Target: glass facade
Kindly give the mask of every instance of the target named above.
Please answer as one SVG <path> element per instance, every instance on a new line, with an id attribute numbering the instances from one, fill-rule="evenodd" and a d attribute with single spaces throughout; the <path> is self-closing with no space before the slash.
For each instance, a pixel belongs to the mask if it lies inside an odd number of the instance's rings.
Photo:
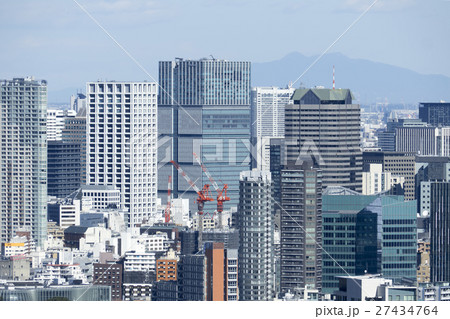
<path id="1" fill-rule="evenodd" d="M 417 242 L 416 209 L 416 201 L 409 201 L 405 202 L 403 196 L 355 195 L 323 195 L 323 277 L 322 292 L 331 293 L 338 288 L 338 280 L 334 277 L 341 276 L 371 274 L 382 274 L 383 278 L 393 279 L 395 284 L 402 280 L 416 281 L 416 246 Z"/>
<path id="2" fill-rule="evenodd" d="M 193 157 L 193 152 L 199 155 L 214 179 L 219 185 L 228 184 L 228 196 L 232 199 L 224 204 L 225 210 L 238 205 L 239 191 L 239 172 L 250 169 L 250 62 L 226 61 L 212 59 L 190 60 L 177 59 L 176 61 L 163 61 L 159 63 L 159 82 L 162 87 L 159 94 L 158 113 L 159 124 L 158 128 L 159 138 L 158 158 L 159 166 L 158 189 L 160 198 L 166 198 L 168 176 L 172 175 L 173 195 L 190 199 L 190 206 L 192 213 L 197 210 L 194 200 L 197 195 L 171 165 L 170 160 L 176 161 L 199 188 L 210 183 Z M 205 212 L 214 212 L 216 203 L 205 204 Z"/>
<path id="3" fill-rule="evenodd" d="M 3 301 L 50 301 L 54 300 L 69 301 L 111 301 L 111 288 L 108 286 L 89 286 L 82 287 L 62 287 L 29 289 L 27 288 L 17 288 L 13 290 L 0 290 L 0 299 Z"/>

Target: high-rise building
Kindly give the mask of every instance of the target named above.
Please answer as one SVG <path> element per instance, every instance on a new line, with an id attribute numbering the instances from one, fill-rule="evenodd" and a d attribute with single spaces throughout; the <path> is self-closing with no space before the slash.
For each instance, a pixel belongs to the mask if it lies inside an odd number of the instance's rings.
<path id="1" fill-rule="evenodd" d="M 80 148 L 80 144 L 74 143 L 66 143 L 62 141 L 48 141 L 47 150 L 48 192 L 48 196 L 55 196 L 59 198 L 63 198 L 80 188 L 81 163 Z"/>
<path id="2" fill-rule="evenodd" d="M 65 122 L 66 119 L 76 117 L 76 112 L 72 110 L 63 110 L 47 109 L 47 140 L 49 141 L 62 140 L 62 132 L 64 128 Z"/>
<path id="3" fill-rule="evenodd" d="M 79 109 L 79 110 L 75 117 L 66 117 L 64 127 L 62 131 L 62 141 L 68 143 L 75 143 L 80 145 L 81 170 L 80 181 L 81 184 L 86 184 L 86 107 L 84 107 Z"/>
<path id="4" fill-rule="evenodd" d="M 321 246 L 322 238 L 322 173 L 320 169 L 314 168 L 312 162 L 303 162 L 302 166 L 290 163 L 282 168 L 281 173 L 281 237 L 281 295 L 289 292 L 293 293 L 297 288 L 303 288 L 307 285 L 320 290 L 322 281 L 322 250 Z"/>
<path id="5" fill-rule="evenodd" d="M 418 154 L 423 155 L 438 155 L 438 148 L 437 139 L 439 134 L 439 130 L 434 127 L 402 127 L 396 129 L 396 152 L 405 152 Z"/>
<path id="6" fill-rule="evenodd" d="M 322 292 L 331 293 L 338 288 L 338 276 L 348 275 L 379 274 L 396 282 L 406 280 L 412 283 L 416 280 L 417 242 L 416 209 L 416 201 L 405 202 L 403 196 L 363 195 L 347 190 L 328 188 L 322 198 L 323 234 L 323 247 Z"/>
<path id="7" fill-rule="evenodd" d="M 236 249 L 225 249 L 224 243 L 216 242 L 205 242 L 204 249 L 207 262 L 206 265 L 206 299 L 209 301 L 234 301 L 238 300 L 238 254 Z"/>
<path id="8" fill-rule="evenodd" d="M 436 103 L 420 103 L 419 108 L 419 118 L 423 121 L 433 126 L 450 126 L 450 103 L 440 102 Z"/>
<path id="9" fill-rule="evenodd" d="M 254 170 L 250 171 L 245 171 L 240 174 L 240 193 L 238 210 L 237 215 L 237 225 L 239 229 L 240 240 L 239 255 L 239 299 L 244 301 L 255 300 L 273 300 L 275 293 L 275 281 L 274 244 L 274 227 L 272 211 L 271 184 L 271 179 L 270 172 Z"/>
<path id="10" fill-rule="evenodd" d="M 430 248 L 431 282 L 450 282 L 450 248 L 449 244 L 450 236 L 449 237 L 450 229 L 450 182 L 430 182 L 430 191 L 429 195 L 430 205 Z"/>
<path id="11" fill-rule="evenodd" d="M 227 61 L 212 59 L 190 60 L 177 59 L 176 61 L 164 61 L 159 63 L 159 82 L 161 86 L 158 103 L 158 131 L 159 135 L 158 156 L 158 190 L 161 198 L 166 198 L 168 175 L 172 176 L 173 194 L 175 198 L 183 193 L 183 198 L 189 198 L 191 211 L 196 212 L 195 200 L 196 194 L 168 161 L 175 160 L 182 168 L 198 186 L 210 183 L 193 156 L 193 151 L 199 156 L 215 180 L 228 184 L 228 196 L 232 199 L 224 204 L 225 211 L 233 206 L 237 206 L 239 194 L 239 172 L 250 169 L 250 62 Z M 205 211 L 215 210 L 215 205 L 205 203 Z"/>
<path id="12" fill-rule="evenodd" d="M 77 93 L 76 95 L 72 95 L 70 98 L 70 109 L 78 113 L 82 108 L 86 108 L 86 104 L 87 98 L 86 100 L 86 95 L 82 93 Z"/>
<path id="13" fill-rule="evenodd" d="M 252 133 L 252 137 L 274 137 L 283 138 L 285 133 L 285 105 L 291 103 L 292 103 L 291 97 L 296 89 L 292 88 L 287 88 L 283 89 L 275 87 L 254 87 L 251 91 L 251 111 Z"/>
<path id="14" fill-rule="evenodd" d="M 313 89 L 297 89 L 292 97 L 293 103 L 285 106 L 285 132 L 287 161 L 300 161 L 304 158 L 312 156 L 319 166 L 323 174 L 323 186 L 342 186 L 357 191 L 361 191 L 362 183 L 362 157 L 360 145 L 360 106 L 352 102 L 353 96 L 349 89 L 338 89 L 334 90 L 321 88 Z"/>
<path id="15" fill-rule="evenodd" d="M 120 190 L 121 197 L 120 202 L 121 206 L 129 211 L 128 226 L 132 228 L 137 227 L 147 218 L 156 213 L 157 184 L 157 106 L 157 83 L 141 82 L 89 82 L 86 89 L 88 101 L 87 112 L 87 185 L 111 185 Z"/>
<path id="16" fill-rule="evenodd" d="M 46 137 L 47 95 L 47 84 L 45 80 L 35 80 L 31 78 L 15 78 L 11 80 L 0 80 L 0 93 L 1 97 L 0 108 L 1 142 L 2 156 L 0 160 L 1 172 L 1 188 L 0 237 L 0 243 L 9 242 L 19 230 L 31 231 L 32 237 L 38 246 L 42 247 L 47 236 L 47 148 Z"/>

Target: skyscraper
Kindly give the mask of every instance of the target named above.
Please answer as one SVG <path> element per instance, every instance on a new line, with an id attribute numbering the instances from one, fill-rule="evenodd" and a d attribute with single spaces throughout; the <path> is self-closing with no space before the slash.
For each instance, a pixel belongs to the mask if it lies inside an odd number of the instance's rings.
<path id="1" fill-rule="evenodd" d="M 271 181 L 270 172 L 254 170 L 250 171 L 245 171 L 240 174 L 240 190 L 239 205 L 237 215 L 237 225 L 239 229 L 240 237 L 239 260 L 239 299 L 244 301 L 255 300 L 273 300 L 275 292 L 275 285 L 274 242 L 274 230 L 272 210 L 271 189 Z"/>
<path id="2" fill-rule="evenodd" d="M 225 203 L 225 209 L 237 205 L 239 194 L 238 180 L 240 171 L 250 169 L 250 62 L 227 61 L 212 59 L 190 60 L 177 59 L 176 61 L 164 61 L 159 63 L 159 82 L 161 86 L 158 103 L 158 131 L 159 135 L 158 156 L 159 173 L 158 182 L 158 190 L 161 196 L 167 195 L 167 185 L 168 175 L 172 175 L 173 195 L 176 197 L 182 194 L 184 198 L 189 198 L 192 212 L 196 211 L 194 200 L 197 196 L 188 183 L 178 175 L 169 161 L 173 160 L 179 163 L 183 170 L 199 185 L 210 183 L 207 177 L 203 175 L 200 166 L 196 163 L 192 153 L 197 153 L 215 180 L 228 184 L 228 196 L 232 199 Z M 214 209 L 213 205 L 205 203 L 205 211 Z"/>
<path id="3" fill-rule="evenodd" d="M 283 89 L 275 87 L 254 87 L 251 91 L 251 107 L 252 137 L 284 137 L 285 131 L 285 105 L 292 102 L 291 97 L 296 89 L 292 88 L 287 88 Z"/>
<path id="4" fill-rule="evenodd" d="M 417 240 L 416 207 L 416 201 L 409 201 L 405 202 L 403 196 L 363 195 L 341 188 L 327 188 L 322 198 L 323 234 L 323 272 L 322 292 L 331 293 L 338 288 L 338 276 L 345 275 L 381 274 L 384 278 L 388 278 L 398 282 L 404 279 L 414 282 L 416 278 Z"/>
<path id="5" fill-rule="evenodd" d="M 430 193 L 429 197 L 430 203 L 430 237 L 431 275 L 430 282 L 446 282 L 450 281 L 450 244 L 449 246 L 450 237 L 450 182 L 430 182 Z"/>
<path id="6" fill-rule="evenodd" d="M 64 127 L 62 131 L 62 141 L 68 143 L 75 143 L 80 145 L 81 168 L 80 183 L 82 184 L 86 184 L 86 107 L 81 107 L 75 117 L 66 117 Z"/>
<path id="7" fill-rule="evenodd" d="M 80 144 L 74 143 L 68 143 L 61 141 L 48 141 L 47 148 L 48 148 L 47 157 L 48 164 L 47 167 L 48 175 L 47 173 L 48 185 L 47 190 L 49 196 L 55 196 L 59 198 L 63 198 L 80 188 L 81 163 L 80 148 Z"/>
<path id="8" fill-rule="evenodd" d="M 129 215 L 128 226 L 133 228 L 138 226 L 151 215 L 156 213 L 157 149 L 157 87 L 156 83 L 140 82 L 88 82 L 86 91 L 88 100 L 87 119 L 87 185 L 112 185 L 119 189 L 121 194 L 120 203 L 122 207 L 128 209 Z"/>
<path id="9" fill-rule="evenodd" d="M 47 140 L 49 141 L 62 140 L 62 132 L 64 128 L 66 119 L 76 117 L 76 112 L 72 110 L 52 110 L 48 109 L 47 112 Z"/>
<path id="10" fill-rule="evenodd" d="M 437 127 L 440 126 L 450 126 L 450 103 L 440 102 L 436 102 L 434 103 L 420 103 L 419 108 L 419 118 L 423 121 L 429 124 Z"/>
<path id="11" fill-rule="evenodd" d="M 4 80 L 0 82 L 1 101 L 0 105 L 1 129 L 1 142 L 2 156 L 0 161 L 1 169 L 1 196 L 0 243 L 8 242 L 19 230 L 31 231 L 32 237 L 38 246 L 42 247 L 47 236 L 47 146 L 46 137 L 47 95 L 47 84 L 45 80 L 35 80 L 31 78 L 15 78 L 11 80 Z"/>
<path id="12" fill-rule="evenodd" d="M 322 174 L 321 170 L 314 168 L 312 162 L 304 162 L 301 166 L 290 163 L 282 168 L 281 173 L 281 243 L 281 293 L 294 292 L 296 288 L 303 288 L 307 285 L 320 290 L 322 281 L 322 250 L 321 246 L 322 238 Z"/>
<path id="13" fill-rule="evenodd" d="M 352 102 L 353 97 L 349 89 L 338 89 L 334 90 L 321 88 L 313 89 L 297 89 L 292 97 L 293 104 L 286 105 L 285 122 L 285 131 L 287 160 L 296 162 L 299 158 L 312 157 L 316 161 L 323 173 L 323 186 L 342 186 L 357 191 L 361 191 L 362 183 L 362 156 L 360 146 L 360 106 Z"/>

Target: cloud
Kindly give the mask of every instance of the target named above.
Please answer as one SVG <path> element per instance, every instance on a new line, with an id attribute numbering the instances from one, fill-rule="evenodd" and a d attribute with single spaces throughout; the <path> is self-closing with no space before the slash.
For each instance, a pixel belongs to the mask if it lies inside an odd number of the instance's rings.
<path id="1" fill-rule="evenodd" d="M 383 12 L 392 11 L 398 11 L 413 6 L 417 4 L 417 0 L 379 0 L 374 6 L 372 10 L 377 11 L 385 11 Z M 345 0 L 343 5 L 343 9 L 360 12 L 365 10 L 376 0 Z"/>

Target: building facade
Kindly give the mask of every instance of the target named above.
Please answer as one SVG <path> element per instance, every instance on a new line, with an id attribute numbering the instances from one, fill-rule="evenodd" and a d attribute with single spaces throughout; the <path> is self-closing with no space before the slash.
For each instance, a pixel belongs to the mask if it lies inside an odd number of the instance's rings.
<path id="1" fill-rule="evenodd" d="M 430 190 L 429 194 L 430 202 L 430 265 L 431 267 L 430 282 L 450 282 L 450 248 L 448 242 L 449 242 L 450 220 L 450 182 L 430 182 Z"/>
<path id="2" fill-rule="evenodd" d="M 321 205 L 322 195 L 322 173 L 320 169 L 314 168 L 312 162 L 305 162 L 300 166 L 293 164 L 284 166 L 281 172 L 281 242 L 281 293 L 293 292 L 299 288 L 303 288 L 307 285 L 312 288 L 320 289 L 322 281 L 322 209 Z"/>
<path id="3" fill-rule="evenodd" d="M 287 88 L 283 89 L 275 87 L 253 87 L 251 90 L 251 113 L 252 133 L 252 137 L 274 137 L 283 138 L 285 133 L 285 105 L 291 103 L 292 103 L 291 97 L 296 89 L 292 88 Z"/>
<path id="4" fill-rule="evenodd" d="M 129 210 L 128 227 L 133 228 L 138 227 L 143 220 L 156 213 L 157 184 L 157 87 L 156 83 L 142 82 L 89 82 L 86 89 L 88 101 L 87 118 L 87 137 L 88 141 L 87 156 L 87 185 L 114 185 L 121 193 L 120 206 Z"/>
<path id="5" fill-rule="evenodd" d="M 338 280 L 336 276 L 350 275 L 381 274 L 386 278 L 391 279 L 396 283 L 405 280 L 412 282 L 416 281 L 417 244 L 416 201 L 405 202 L 403 196 L 363 195 L 357 193 L 337 195 L 325 193 L 323 200 L 323 248 L 328 254 L 323 253 L 323 280 L 322 289 L 323 293 L 329 293 L 338 288 Z"/>
<path id="6" fill-rule="evenodd" d="M 47 192 L 49 196 L 55 196 L 59 198 L 63 198 L 80 188 L 81 178 L 81 159 L 80 144 L 74 143 L 66 143 L 62 141 L 48 141 L 47 148 L 47 170 L 48 174 L 47 177 L 48 181 Z"/>
<path id="7" fill-rule="evenodd" d="M 265 172 L 256 170 L 242 172 L 240 176 L 240 194 L 239 205 L 237 215 L 237 225 L 239 229 L 240 242 L 239 255 L 239 300 L 247 301 L 252 300 L 273 300 L 275 293 L 275 267 L 273 246 L 274 244 L 274 227 L 272 211 L 271 184 L 270 172 Z"/>
<path id="8" fill-rule="evenodd" d="M 415 200 L 415 155 L 411 153 L 399 152 L 385 152 L 372 151 L 368 152 L 363 152 L 363 163 L 365 169 L 371 164 L 382 164 L 382 172 L 390 172 L 392 176 L 403 177 L 404 179 L 404 192 L 405 200 Z"/>
<path id="9" fill-rule="evenodd" d="M 3 154 L 0 160 L 1 172 L 1 185 L 0 243 L 8 242 L 20 230 L 29 230 L 38 247 L 42 247 L 47 236 L 46 224 L 47 220 L 47 151 L 46 132 L 47 84 L 45 80 L 38 81 L 31 78 L 16 78 L 12 80 L 0 80 L 0 89 L 1 101 L 0 105 L 1 147 Z"/>
<path id="10" fill-rule="evenodd" d="M 228 184 L 228 196 L 232 199 L 224 204 L 224 210 L 237 205 L 239 196 L 239 173 L 250 168 L 250 62 L 227 61 L 212 59 L 190 60 L 177 59 L 176 61 L 163 61 L 159 63 L 159 82 L 161 86 L 158 103 L 159 165 L 158 190 L 161 198 L 166 198 L 168 175 L 172 176 L 173 194 L 175 198 L 182 194 L 184 199 L 189 197 L 191 212 L 196 212 L 195 199 L 197 195 L 177 172 L 169 161 L 176 161 L 197 185 L 209 184 L 208 178 L 202 174 L 202 170 L 193 157 L 193 151 L 201 158 L 215 180 Z M 216 207 L 212 204 L 205 204 L 205 211 L 213 211 Z"/>
<path id="11" fill-rule="evenodd" d="M 79 144 L 80 149 L 81 171 L 80 180 L 80 184 L 86 184 L 86 143 L 87 145 L 86 136 L 86 107 L 84 106 L 78 110 L 78 112 L 75 117 L 66 117 L 65 120 L 64 127 L 62 131 L 62 141 L 68 143 L 72 143 Z"/>
<path id="12" fill-rule="evenodd" d="M 342 186 L 357 191 L 361 191 L 362 183 L 362 157 L 360 145 L 360 106 L 352 102 L 353 96 L 349 89 L 332 90 L 328 89 L 317 88 L 315 89 L 297 89 L 292 97 L 293 104 L 286 106 L 285 120 L 286 156 L 287 161 L 301 162 L 304 158 L 313 158 L 319 166 L 323 174 L 323 186 Z"/>
<path id="13" fill-rule="evenodd" d="M 440 102 L 436 103 L 419 103 L 419 118 L 423 121 L 433 126 L 450 126 L 450 103 Z"/>

